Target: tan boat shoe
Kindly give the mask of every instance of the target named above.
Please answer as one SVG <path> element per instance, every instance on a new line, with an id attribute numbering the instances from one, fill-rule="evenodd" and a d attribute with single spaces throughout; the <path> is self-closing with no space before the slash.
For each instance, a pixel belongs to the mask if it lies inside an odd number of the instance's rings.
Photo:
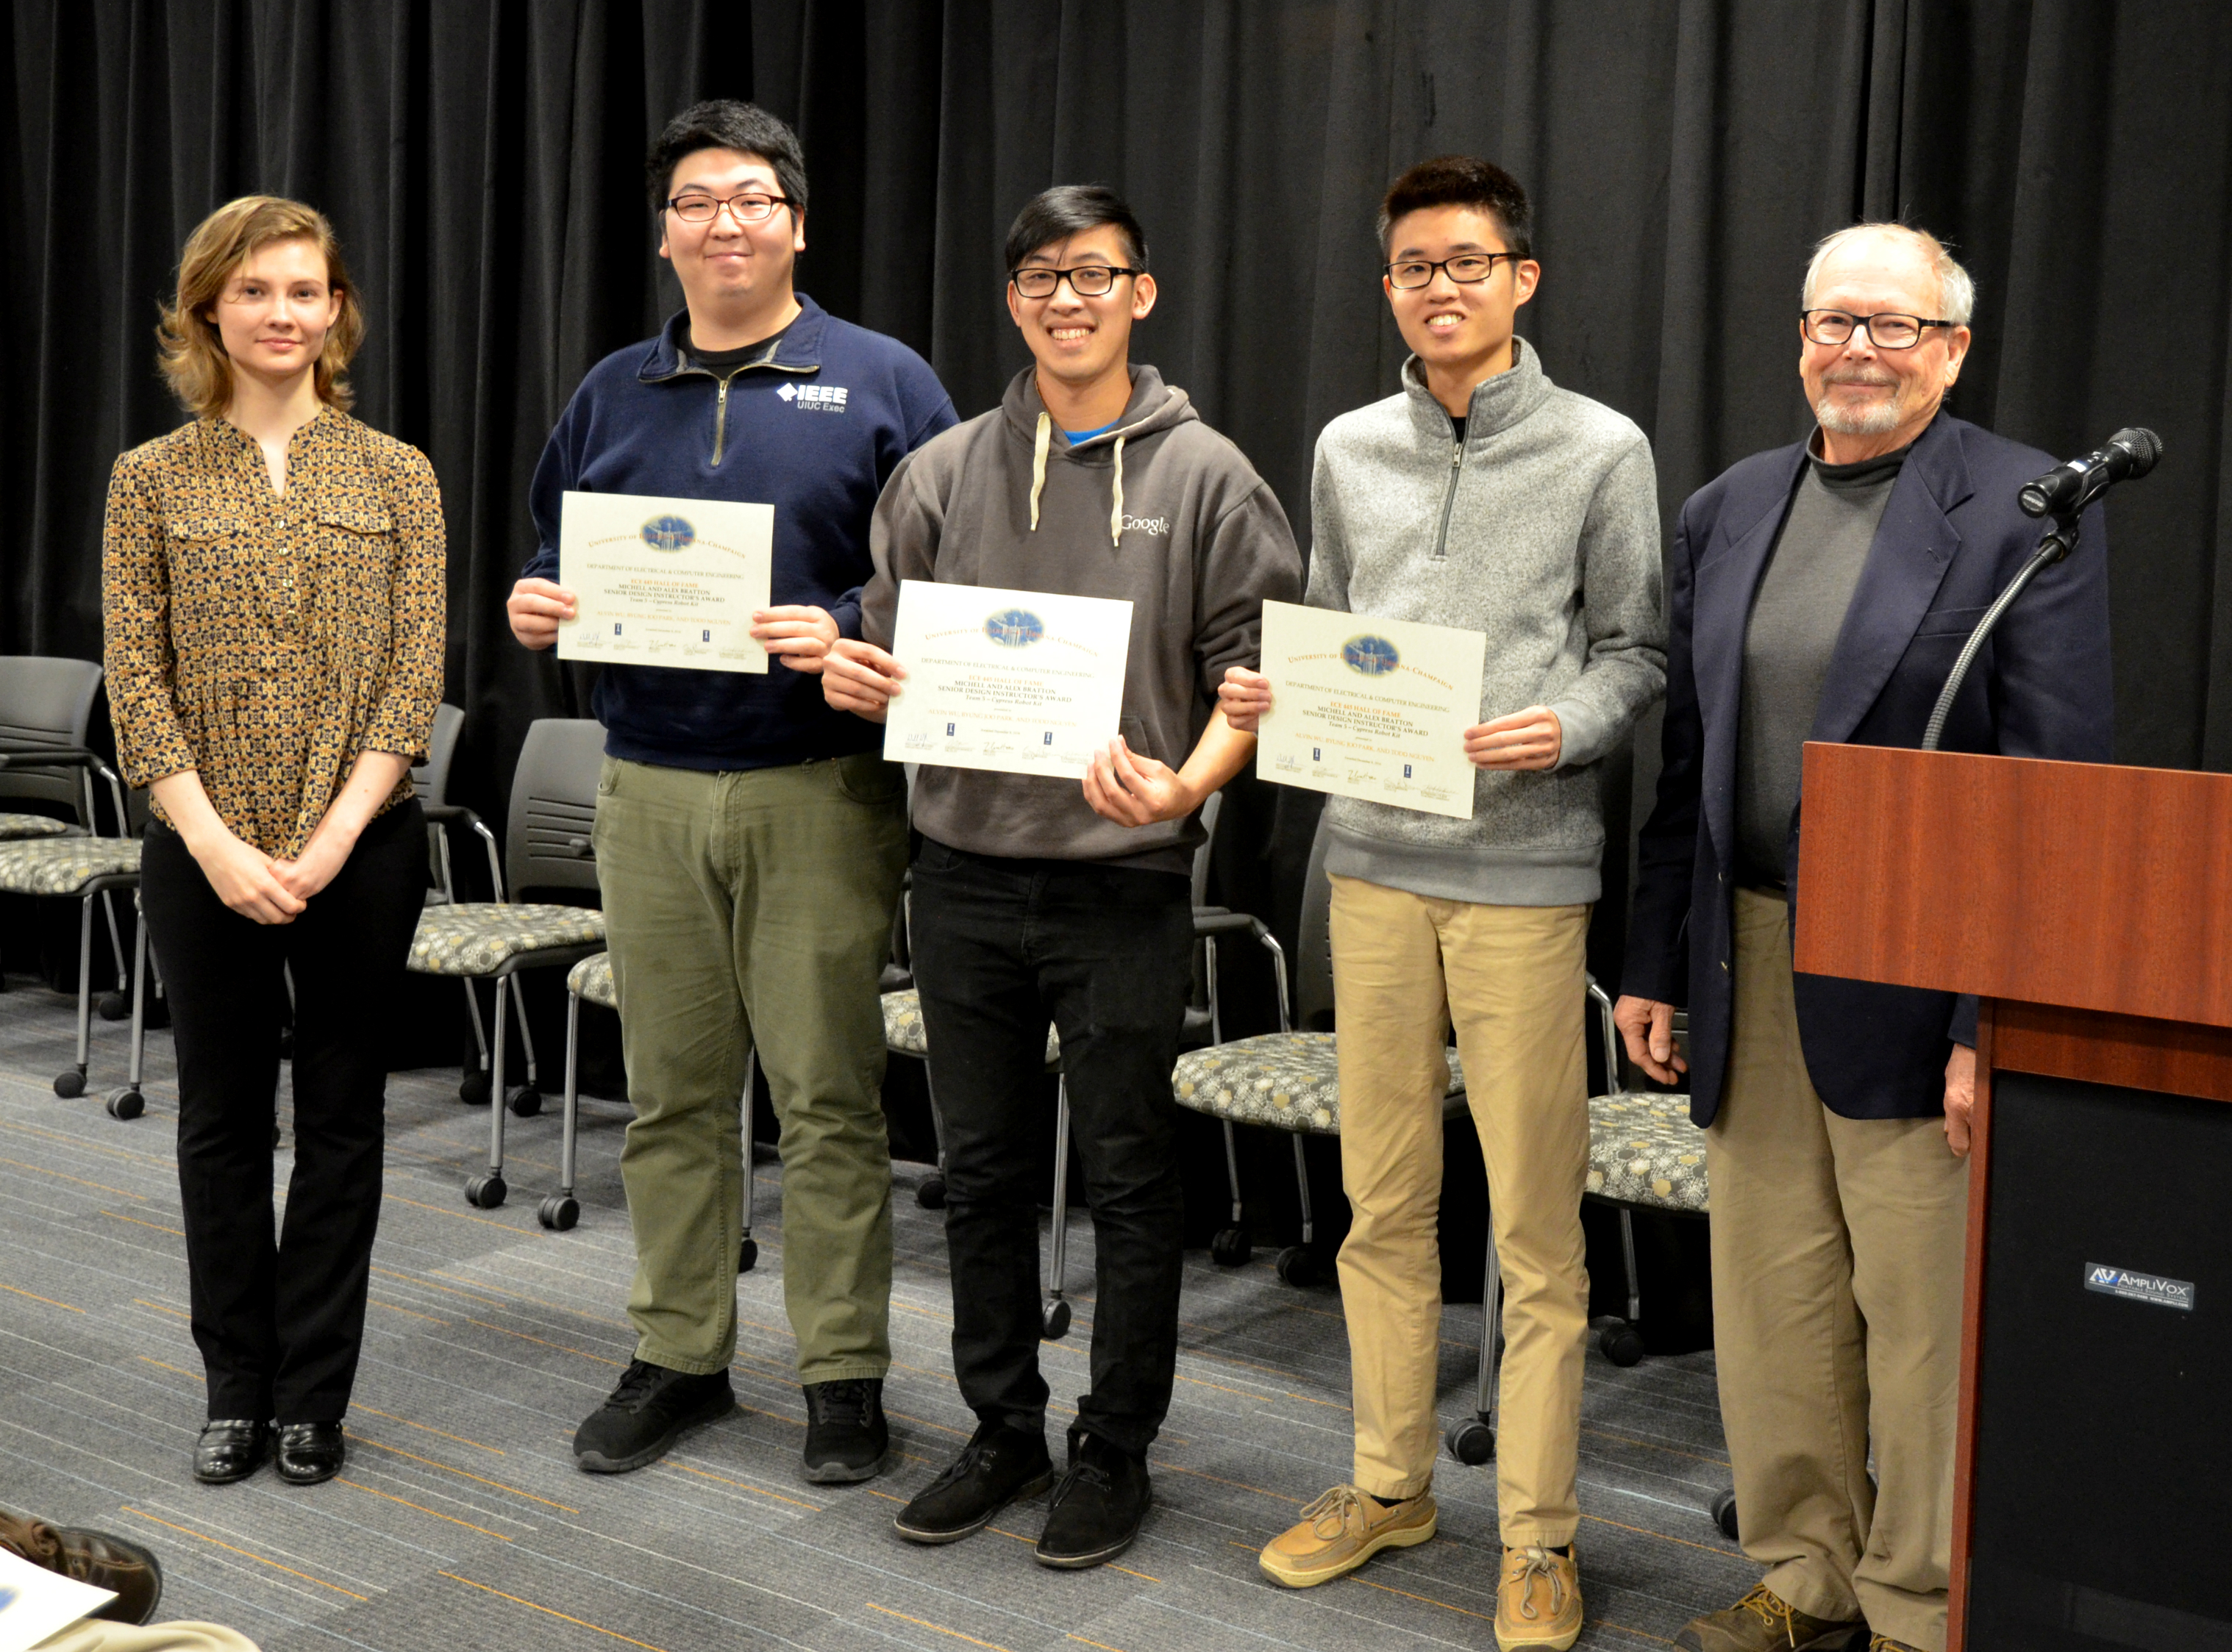
<path id="1" fill-rule="evenodd" d="M 1583 1628 L 1583 1608 L 1578 1584 L 1576 1559 L 1571 1552 L 1561 1554 L 1539 1545 L 1505 1549 L 1494 1629 L 1500 1652 L 1539 1649 L 1564 1652 L 1574 1645 Z"/>
<path id="2" fill-rule="evenodd" d="M 1260 1569 L 1270 1580 L 1290 1588 L 1303 1588 L 1326 1582 L 1354 1570 L 1385 1548 L 1411 1546 L 1426 1542 L 1436 1535 L 1438 1510 L 1428 1492 L 1388 1506 L 1347 1484 L 1333 1488 L 1303 1509 L 1300 1521 L 1264 1547 L 1259 1559 Z"/>
<path id="3" fill-rule="evenodd" d="M 1840 1622 L 1816 1618 L 1791 1606 L 1762 1584 L 1755 1586 L 1731 1607 L 1691 1621 L 1677 1636 L 1674 1644 L 1685 1652 L 1791 1652 L 1791 1649 L 1843 1648 L 1863 1626 L 1858 1620 Z"/>

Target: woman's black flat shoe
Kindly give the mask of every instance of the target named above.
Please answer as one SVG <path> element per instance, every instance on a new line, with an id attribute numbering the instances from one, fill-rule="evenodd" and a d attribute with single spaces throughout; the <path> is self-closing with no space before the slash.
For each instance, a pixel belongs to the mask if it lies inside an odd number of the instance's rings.
<path id="1" fill-rule="evenodd" d="M 247 1420 L 211 1420 L 205 1423 L 194 1450 L 193 1474 L 198 1481 L 213 1485 L 231 1483 L 249 1477 L 263 1463 L 271 1447 L 272 1431 L 268 1422 Z"/>
<path id="2" fill-rule="evenodd" d="M 295 1485 L 311 1485 L 332 1479 L 341 1468 L 347 1457 L 342 1427 L 338 1422 L 282 1424 L 277 1430 L 277 1472 L 282 1479 Z"/>

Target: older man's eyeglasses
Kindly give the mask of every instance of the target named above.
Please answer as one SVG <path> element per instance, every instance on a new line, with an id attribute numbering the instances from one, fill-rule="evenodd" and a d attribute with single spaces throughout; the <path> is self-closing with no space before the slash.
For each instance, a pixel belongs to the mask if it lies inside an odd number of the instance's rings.
<path id="1" fill-rule="evenodd" d="M 1806 338 L 1816 344 L 1833 347 L 1846 345 L 1857 329 L 1865 332 L 1875 348 L 1897 351 L 1911 348 L 1920 342 L 1928 328 L 1956 327 L 1959 323 L 1889 312 L 1861 316 L 1834 309 L 1801 310 L 1801 323 Z"/>
<path id="2" fill-rule="evenodd" d="M 710 224 L 724 206 L 740 224 L 755 225 L 767 222 L 779 208 L 791 204 L 787 198 L 749 191 L 725 198 L 703 193 L 683 194 L 669 200 L 666 206 L 683 222 L 696 224 Z"/>
<path id="3" fill-rule="evenodd" d="M 1062 269 L 1037 266 L 1012 270 L 1009 277 L 1020 295 L 1034 300 L 1052 297 L 1061 282 L 1067 279 L 1074 293 L 1081 297 L 1098 297 L 1112 292 L 1117 278 L 1145 273 L 1133 268 L 1093 265 L 1084 265 Z"/>
<path id="4" fill-rule="evenodd" d="M 1507 259 L 1518 262 L 1521 256 L 1509 251 L 1458 256 L 1444 261 L 1403 260 L 1382 267 L 1392 288 L 1405 290 L 1422 288 L 1431 284 L 1437 271 L 1445 272 L 1453 283 L 1473 284 L 1484 281 L 1494 271 L 1497 260 Z"/>

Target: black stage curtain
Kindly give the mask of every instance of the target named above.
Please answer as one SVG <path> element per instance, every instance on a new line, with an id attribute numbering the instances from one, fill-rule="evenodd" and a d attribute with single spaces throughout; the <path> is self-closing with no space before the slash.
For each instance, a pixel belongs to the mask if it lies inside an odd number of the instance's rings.
<path id="1" fill-rule="evenodd" d="M 1020 202 L 1054 181 L 1106 180 L 1132 197 L 1147 224 L 1164 298 L 1137 346 L 1251 455 L 1305 533 L 1312 443 L 1328 417 L 1391 391 L 1402 348 L 1376 290 L 1372 211 L 1389 176 L 1424 155 L 1465 150 L 1499 159 L 1534 192 L 1544 283 L 1523 324 L 1555 379 L 1630 413 L 1654 438 L 1666 509 L 1733 460 L 1803 431 L 1793 312 L 1808 243 L 1858 216 L 1904 216 L 1950 239 L 1979 280 L 1977 341 L 1955 410 L 2061 455 L 2138 422 L 2163 433 L 2167 457 L 2111 508 L 2120 758 L 2135 763 L 2232 768 L 2232 469 L 2225 453 L 2232 254 L 2232 10 L 2211 0 L 16 0 L 1 42 L 15 144 L 0 175 L 6 394 L 0 398 L 0 651 L 99 656 L 99 521 L 113 456 L 178 421 L 152 366 L 151 329 L 185 234 L 222 199 L 258 189 L 307 198 L 335 218 L 370 311 L 370 341 L 354 372 L 361 414 L 431 455 L 451 525 L 450 696 L 469 712 L 460 798 L 498 817 L 525 722 L 582 709 L 582 683 L 510 644 L 501 599 L 531 546 L 525 486 L 552 418 L 591 361 L 649 331 L 679 295 L 654 259 L 639 157 L 665 115 L 701 95 L 751 95 L 801 126 L 814 187 L 801 284 L 834 311 L 902 337 L 930 356 L 965 416 L 987 407 L 1022 357 L 1000 303 L 1002 234 Z M 1252 789 L 1225 872 L 1231 893 L 1288 911 L 1310 812 Z M 1615 850 L 1596 956 L 1614 966 L 1625 868 Z M 1656 733 L 1644 730 L 1634 778 L 1647 804 Z"/>

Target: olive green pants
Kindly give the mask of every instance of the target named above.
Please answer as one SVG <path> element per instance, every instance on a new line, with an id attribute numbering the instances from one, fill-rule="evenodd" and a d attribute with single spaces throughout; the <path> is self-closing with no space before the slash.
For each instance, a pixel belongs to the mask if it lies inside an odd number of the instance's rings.
<path id="1" fill-rule="evenodd" d="M 889 1364 L 888 1314 L 892 1266 L 889 1150 L 879 1094 L 886 1057 L 878 984 L 907 853 L 904 771 L 869 754 L 760 770 L 705 772 L 607 759 L 600 787 L 594 838 L 633 1118 L 620 1159 L 639 1260 L 627 1305 L 642 1360 L 698 1375 L 725 1369 L 734 1357 L 743 1174 L 741 1104 L 749 1055 L 756 1047 L 779 1118 L 783 1193 L 781 1251 L 786 1304 L 802 1382 L 883 1377 Z"/>

